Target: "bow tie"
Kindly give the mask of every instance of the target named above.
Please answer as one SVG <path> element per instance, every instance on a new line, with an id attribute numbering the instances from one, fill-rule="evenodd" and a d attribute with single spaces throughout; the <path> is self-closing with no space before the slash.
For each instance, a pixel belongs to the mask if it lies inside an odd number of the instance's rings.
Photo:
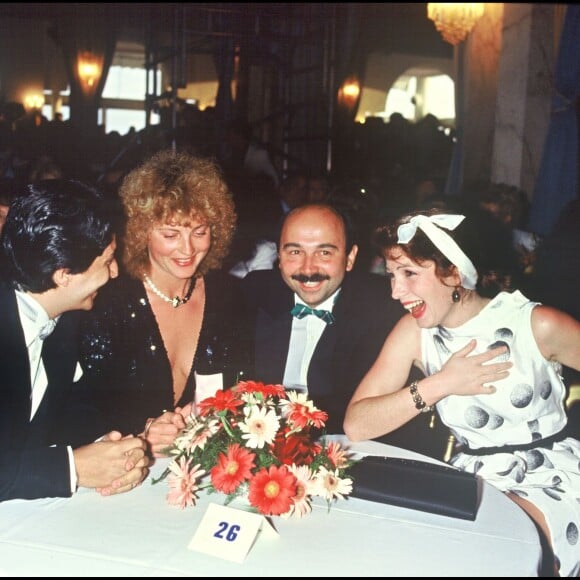
<path id="1" fill-rule="evenodd" d="M 56 321 L 52 319 L 49 319 L 43 326 L 39 332 L 37 336 L 41 339 L 39 340 L 44 340 L 46 338 L 52 333 L 55 328 L 56 324 Z"/>
<path id="2" fill-rule="evenodd" d="M 308 315 L 312 314 L 319 318 L 329 325 L 334 323 L 335 318 L 331 311 L 325 310 L 313 309 L 306 305 L 302 304 L 296 304 L 291 311 L 291 314 L 299 319 L 301 319 Z"/>

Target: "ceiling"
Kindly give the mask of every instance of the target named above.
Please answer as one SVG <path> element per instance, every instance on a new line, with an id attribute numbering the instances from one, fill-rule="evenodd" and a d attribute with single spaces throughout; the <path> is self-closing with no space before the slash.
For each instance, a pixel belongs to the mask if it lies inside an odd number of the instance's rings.
<path id="1" fill-rule="evenodd" d="M 57 20 L 65 16 L 90 14 L 94 10 L 109 12 L 115 23 L 119 25 L 119 39 L 127 41 L 144 42 L 147 15 L 152 16 L 156 29 L 172 30 L 174 9 L 178 7 L 210 11 L 215 13 L 227 11 L 234 14 L 234 18 L 241 18 L 245 15 L 252 14 L 260 15 L 265 14 L 283 18 L 290 10 L 296 10 L 301 3 L 177 3 L 166 2 L 150 3 L 133 2 L 127 3 L 20 3 L 0 3 L 0 19 L 4 17 L 31 19 Z M 404 53 L 446 58 L 452 58 L 452 47 L 443 41 L 426 14 L 426 3 L 377 3 L 346 3 L 338 6 L 353 7 L 360 19 L 358 38 L 365 52 L 378 51 L 389 53 Z"/>

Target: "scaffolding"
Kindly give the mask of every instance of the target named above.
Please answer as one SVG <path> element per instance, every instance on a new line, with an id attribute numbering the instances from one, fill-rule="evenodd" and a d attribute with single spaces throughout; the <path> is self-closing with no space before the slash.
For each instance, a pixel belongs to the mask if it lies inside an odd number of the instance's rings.
<path id="1" fill-rule="evenodd" d="M 175 133 L 178 121 L 178 89 L 187 86 L 188 56 L 198 53 L 212 55 L 216 68 L 219 86 L 216 100 L 215 115 L 222 134 L 228 121 L 234 118 L 243 118 L 250 122 L 255 137 L 269 152 L 282 177 L 299 170 L 319 174 L 330 174 L 332 170 L 333 126 L 337 89 L 337 25 L 343 5 L 322 3 L 270 3 L 266 4 L 216 3 L 178 3 L 169 5 L 162 16 L 156 8 L 151 8 L 147 19 L 146 44 L 146 70 L 155 72 L 162 65 L 171 69 L 170 91 L 163 93 L 155 83 L 156 75 L 149 73 L 146 100 L 147 120 L 161 94 L 171 106 L 171 127 Z"/>

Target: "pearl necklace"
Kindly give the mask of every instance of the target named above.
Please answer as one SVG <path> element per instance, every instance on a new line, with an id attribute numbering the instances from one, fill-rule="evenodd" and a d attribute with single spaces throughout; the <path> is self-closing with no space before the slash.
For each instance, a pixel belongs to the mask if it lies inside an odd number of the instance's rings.
<path id="1" fill-rule="evenodd" d="M 189 288 L 186 294 L 182 299 L 177 296 L 171 298 L 159 290 L 154 284 L 149 277 L 145 273 L 144 278 L 145 282 L 154 293 L 164 301 L 169 303 L 175 308 L 187 303 L 191 296 L 196 282 L 196 278 L 191 278 Z"/>

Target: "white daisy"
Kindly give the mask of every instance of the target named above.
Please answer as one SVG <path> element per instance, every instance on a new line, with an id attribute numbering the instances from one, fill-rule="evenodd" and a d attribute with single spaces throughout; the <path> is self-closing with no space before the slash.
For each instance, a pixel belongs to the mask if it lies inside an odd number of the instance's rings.
<path id="1" fill-rule="evenodd" d="M 352 490 L 352 478 L 340 478 L 338 469 L 333 471 L 329 470 L 323 466 L 320 466 L 315 478 L 316 486 L 316 495 L 323 497 L 329 501 L 335 498 L 343 499 L 345 494 L 346 495 L 350 494 Z"/>
<path id="2" fill-rule="evenodd" d="M 253 406 L 247 415 L 246 420 L 238 425 L 240 429 L 243 433 L 242 438 L 247 439 L 246 446 L 250 448 L 263 448 L 265 444 L 269 444 L 273 443 L 280 425 L 279 419 L 274 410 L 270 410 L 256 406 Z"/>

